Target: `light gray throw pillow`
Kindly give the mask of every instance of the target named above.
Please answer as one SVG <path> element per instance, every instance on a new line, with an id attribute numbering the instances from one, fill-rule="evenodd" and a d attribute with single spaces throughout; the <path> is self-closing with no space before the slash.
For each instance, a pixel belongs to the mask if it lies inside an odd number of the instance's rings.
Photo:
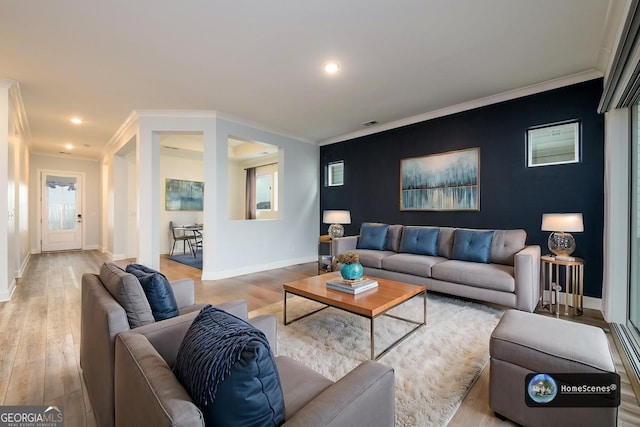
<path id="1" fill-rule="evenodd" d="M 113 262 L 108 262 L 103 264 L 100 270 L 100 279 L 107 290 L 125 310 L 129 324 L 132 329 L 144 325 L 155 322 L 152 311 L 140 282 L 135 276 L 126 272 Z"/>

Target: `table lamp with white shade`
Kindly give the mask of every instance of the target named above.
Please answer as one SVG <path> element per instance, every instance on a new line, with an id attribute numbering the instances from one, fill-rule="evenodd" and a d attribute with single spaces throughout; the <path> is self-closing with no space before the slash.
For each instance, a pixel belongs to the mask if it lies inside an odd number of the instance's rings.
<path id="1" fill-rule="evenodd" d="M 344 236 L 344 228 L 342 224 L 350 224 L 351 222 L 350 211 L 346 210 L 325 210 L 323 213 L 323 223 L 330 224 L 328 231 L 330 238 L 336 238 Z"/>
<path id="2" fill-rule="evenodd" d="M 575 241 L 573 237 L 569 232 L 584 232 L 583 217 L 581 213 L 550 213 L 548 214 L 543 214 L 541 229 L 543 231 L 551 231 L 548 241 L 549 250 L 554 254 L 558 260 L 575 261 L 574 257 L 570 256 L 574 251 L 576 247 Z"/>

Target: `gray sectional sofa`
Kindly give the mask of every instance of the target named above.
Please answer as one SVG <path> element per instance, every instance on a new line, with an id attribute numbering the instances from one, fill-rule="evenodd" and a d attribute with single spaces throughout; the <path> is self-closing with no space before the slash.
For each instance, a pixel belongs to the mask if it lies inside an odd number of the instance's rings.
<path id="1" fill-rule="evenodd" d="M 429 290 L 502 305 L 533 313 L 539 300 L 540 290 L 540 247 L 536 245 L 526 245 L 526 232 L 522 230 L 479 230 L 445 227 L 391 225 L 376 223 L 363 223 L 359 235 L 332 239 L 332 252 L 334 257 L 344 252 L 355 251 L 359 256 L 365 275 L 390 279 L 415 284 L 426 285 Z"/>

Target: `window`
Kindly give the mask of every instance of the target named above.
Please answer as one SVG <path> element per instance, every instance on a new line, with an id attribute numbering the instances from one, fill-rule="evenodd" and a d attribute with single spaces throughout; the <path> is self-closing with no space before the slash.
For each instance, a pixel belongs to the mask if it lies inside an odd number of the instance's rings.
<path id="1" fill-rule="evenodd" d="M 267 167 L 268 168 L 256 168 L 256 211 L 272 211 L 277 212 L 278 208 L 277 203 L 277 171 Z"/>
<path id="2" fill-rule="evenodd" d="M 328 164 L 326 173 L 327 179 L 327 186 L 340 186 L 344 184 L 344 161 L 339 161 L 337 162 L 333 162 Z"/>
<path id="3" fill-rule="evenodd" d="M 229 136 L 228 141 L 228 211 L 229 219 L 237 220 L 278 219 L 283 200 L 282 193 L 282 171 L 279 166 L 283 164 L 284 152 L 278 146 L 266 143 Z"/>
<path id="4" fill-rule="evenodd" d="M 573 163 L 579 162 L 579 145 L 580 137 L 579 132 L 580 128 L 578 120 L 564 123 L 540 126 L 528 129 L 527 134 L 528 166 L 531 167 L 551 165 Z"/>

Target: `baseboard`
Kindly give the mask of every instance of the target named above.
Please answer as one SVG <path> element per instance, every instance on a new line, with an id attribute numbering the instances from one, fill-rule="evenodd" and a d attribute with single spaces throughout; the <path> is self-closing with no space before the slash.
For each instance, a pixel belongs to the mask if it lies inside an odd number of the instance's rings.
<path id="1" fill-rule="evenodd" d="M 83 250 L 98 250 L 100 249 L 99 245 L 95 244 L 93 245 L 85 245 L 87 246 L 83 247 Z"/>
<path id="2" fill-rule="evenodd" d="M 593 309 L 602 312 L 602 299 L 594 297 L 584 296 L 583 299 L 583 308 L 588 309 Z M 560 291 L 559 297 L 561 306 L 565 303 L 565 298 L 566 294 Z M 545 291 L 545 301 L 549 301 L 549 291 Z"/>
<path id="3" fill-rule="evenodd" d="M 216 280 L 264 271 L 300 264 L 311 262 L 317 262 L 317 256 L 310 256 L 308 257 L 304 257 L 263 264 L 247 266 L 235 269 L 216 271 L 202 271 L 202 280 Z"/>
<path id="4" fill-rule="evenodd" d="M 8 289 L 5 291 L 0 291 L 0 302 L 2 302 L 9 301 L 11 298 L 13 293 L 14 293 L 16 285 L 16 281 L 14 278 L 10 283 Z"/>
<path id="5" fill-rule="evenodd" d="M 18 278 L 22 278 L 23 275 L 29 262 L 31 257 L 31 253 L 28 253 L 24 260 L 23 261 L 18 272 L 17 273 L 16 277 Z"/>

